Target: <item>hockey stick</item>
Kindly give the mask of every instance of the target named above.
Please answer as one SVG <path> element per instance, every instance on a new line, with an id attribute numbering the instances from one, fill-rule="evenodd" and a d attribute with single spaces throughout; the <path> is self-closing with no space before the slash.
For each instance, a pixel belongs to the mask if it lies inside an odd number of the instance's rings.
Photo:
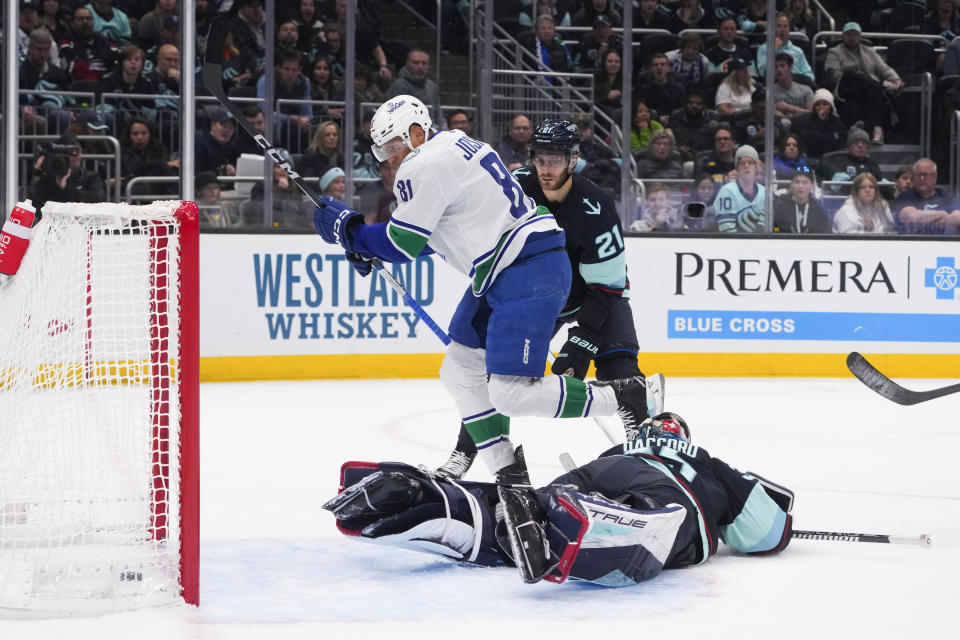
<path id="1" fill-rule="evenodd" d="M 880 372 L 860 354 L 852 351 L 847 357 L 846 362 L 848 369 L 864 384 L 885 398 L 902 405 L 912 405 L 955 393 L 960 391 L 960 383 L 936 389 L 925 391 L 912 391 L 899 385 Z"/>
<path id="2" fill-rule="evenodd" d="M 792 537 L 796 539 L 803 539 L 850 542 L 859 542 L 916 545 L 928 550 L 933 544 L 931 536 L 927 534 L 922 534 L 918 536 L 897 536 L 877 534 L 848 533 L 821 531 L 793 530 Z"/>
<path id="3" fill-rule="evenodd" d="M 224 93 L 222 83 L 222 69 L 224 62 L 224 48 L 229 31 L 230 15 L 220 14 L 211 21 L 205 47 L 202 73 L 205 86 L 216 100 L 233 116 L 236 121 L 263 149 L 266 155 L 286 172 L 290 178 L 317 207 L 323 207 L 318 195 L 303 179 L 291 164 L 283 159 L 279 148 L 273 145 L 250 125 L 240 109 Z M 376 258 L 370 261 L 373 267 L 391 289 L 399 295 L 402 299 L 446 346 L 451 342 L 447 335 L 394 277 L 384 269 L 382 262 Z"/>

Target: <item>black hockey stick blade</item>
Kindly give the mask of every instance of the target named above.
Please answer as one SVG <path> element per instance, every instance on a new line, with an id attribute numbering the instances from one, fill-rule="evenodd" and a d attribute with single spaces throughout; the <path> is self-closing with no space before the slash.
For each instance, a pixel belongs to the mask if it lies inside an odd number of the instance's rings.
<path id="1" fill-rule="evenodd" d="M 852 351 L 847 357 L 846 364 L 851 373 L 867 386 L 885 398 L 902 405 L 912 405 L 930 400 L 954 393 L 960 392 L 960 383 L 936 389 L 925 391 L 912 391 L 899 385 L 880 372 L 860 354 Z"/>
<path id="2" fill-rule="evenodd" d="M 792 531 L 792 538 L 799 539 L 851 542 L 859 542 L 893 544 L 906 544 L 919 546 L 926 549 L 932 548 L 933 543 L 931 536 L 927 534 L 922 534 L 918 536 L 899 536 L 876 534 L 850 533 L 839 532 L 796 530 Z"/>

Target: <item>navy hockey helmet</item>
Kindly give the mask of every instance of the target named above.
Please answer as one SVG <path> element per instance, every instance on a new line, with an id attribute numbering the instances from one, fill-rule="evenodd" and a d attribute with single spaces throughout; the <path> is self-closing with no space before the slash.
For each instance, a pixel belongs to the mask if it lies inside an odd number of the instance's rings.
<path id="1" fill-rule="evenodd" d="M 572 156 L 579 153 L 580 135 L 578 126 L 568 120 L 548 119 L 538 125 L 532 134 L 528 143 L 530 158 L 534 157 L 536 151 L 547 151 L 562 152 Z"/>
<path id="2" fill-rule="evenodd" d="M 642 422 L 639 428 L 639 435 L 640 439 L 645 440 L 648 438 L 671 438 L 686 442 L 690 442 L 690 431 L 685 421 L 677 414 L 670 412 L 663 412 L 652 418 L 648 418 Z"/>

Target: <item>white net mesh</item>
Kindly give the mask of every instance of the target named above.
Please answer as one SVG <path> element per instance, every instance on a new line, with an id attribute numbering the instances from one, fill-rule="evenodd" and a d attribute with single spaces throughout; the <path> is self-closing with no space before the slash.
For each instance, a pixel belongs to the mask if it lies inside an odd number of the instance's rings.
<path id="1" fill-rule="evenodd" d="M 179 595 L 179 359 L 179 232 L 176 201 L 139 207 L 108 204 L 47 204 L 19 273 L 0 287 L 0 608 L 38 610 L 120 609 L 176 600 Z"/>

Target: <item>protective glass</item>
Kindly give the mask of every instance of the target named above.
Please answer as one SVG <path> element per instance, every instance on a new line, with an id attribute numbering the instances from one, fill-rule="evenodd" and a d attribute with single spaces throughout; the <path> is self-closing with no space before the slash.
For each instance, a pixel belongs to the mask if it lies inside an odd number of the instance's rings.
<path id="1" fill-rule="evenodd" d="M 398 137 L 390 140 L 381 145 L 372 144 L 372 148 L 374 155 L 379 162 L 383 162 L 392 156 L 402 151 L 406 144 Z"/>

